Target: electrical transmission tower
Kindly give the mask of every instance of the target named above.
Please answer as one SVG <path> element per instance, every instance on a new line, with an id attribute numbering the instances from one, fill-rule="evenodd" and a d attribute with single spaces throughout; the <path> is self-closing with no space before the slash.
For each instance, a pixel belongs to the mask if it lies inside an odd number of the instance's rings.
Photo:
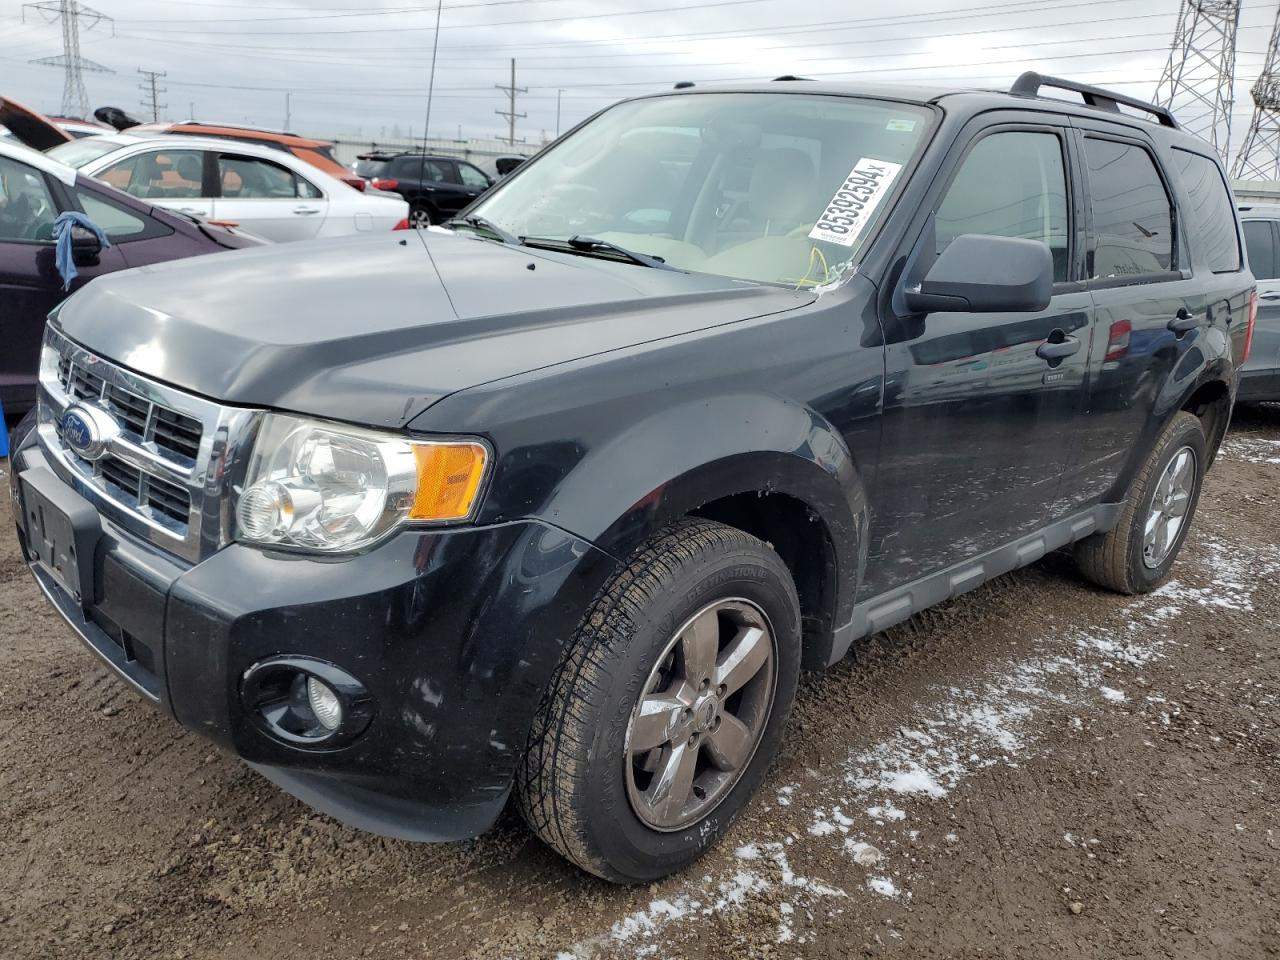
<path id="1" fill-rule="evenodd" d="M 160 103 L 158 99 L 159 94 L 167 92 L 167 88 L 158 87 L 157 83 L 159 79 L 167 76 L 167 72 L 144 70 L 140 68 L 136 71 L 144 77 L 143 81 L 139 84 L 139 88 L 147 98 L 142 101 L 143 108 L 151 113 L 153 121 L 158 121 L 161 111 L 167 109 L 167 104 Z"/>
<path id="2" fill-rule="evenodd" d="M 495 84 L 495 88 L 500 90 L 508 95 L 509 106 L 507 110 L 494 110 L 499 115 L 505 117 L 508 121 L 508 135 L 507 142 L 513 146 L 517 141 L 515 135 L 515 120 L 527 117 L 526 113 L 516 113 L 516 102 L 517 94 L 528 92 L 528 88 L 516 87 L 516 60 L 511 59 L 511 77 L 509 85 Z"/>
<path id="3" fill-rule="evenodd" d="M 1255 107 L 1250 127 L 1231 173 L 1236 179 L 1262 180 L 1280 180 L 1280 51 L 1280 11 L 1277 11 L 1275 24 L 1270 38 L 1267 57 L 1263 68 L 1251 91 Z"/>
<path id="4" fill-rule="evenodd" d="M 83 77 L 84 72 L 115 72 L 104 66 L 83 58 L 80 53 L 80 34 L 81 20 L 85 21 L 85 29 L 89 30 L 104 21 L 114 22 L 112 18 L 75 0 L 42 0 L 38 2 L 23 4 L 22 13 L 24 23 L 28 8 L 38 14 L 48 23 L 61 21 L 63 40 L 63 52 L 61 56 L 38 58 L 30 63 L 64 68 L 64 88 L 61 109 L 63 116 L 82 118 L 89 117 L 89 100 Z"/>
<path id="5" fill-rule="evenodd" d="M 1168 60 L 1157 89 L 1154 101 L 1173 110 L 1181 125 L 1210 143 L 1226 161 L 1229 153 L 1236 43 L 1241 3 L 1237 0 L 1183 0 Z"/>

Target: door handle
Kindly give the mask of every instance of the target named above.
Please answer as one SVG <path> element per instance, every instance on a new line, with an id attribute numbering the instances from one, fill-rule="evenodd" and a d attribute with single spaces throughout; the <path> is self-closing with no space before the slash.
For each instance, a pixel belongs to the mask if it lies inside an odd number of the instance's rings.
<path id="1" fill-rule="evenodd" d="M 1081 348 L 1082 344 L 1078 338 L 1071 336 L 1065 336 L 1060 342 L 1047 341 L 1039 346 L 1036 351 L 1036 355 L 1041 359 L 1052 362 L 1061 360 L 1076 354 Z"/>
<path id="2" fill-rule="evenodd" d="M 1175 334 L 1179 338 L 1195 329 L 1200 325 L 1198 320 L 1194 317 L 1184 308 L 1179 310 L 1175 318 L 1168 323 L 1167 329 Z"/>
<path id="3" fill-rule="evenodd" d="M 1280 291 L 1270 291 L 1259 294 L 1259 300 L 1273 301 L 1280 300 Z"/>
<path id="4" fill-rule="evenodd" d="M 319 208 L 310 208 L 300 207 L 293 210 L 294 214 L 304 216 L 314 215 L 320 213 Z"/>

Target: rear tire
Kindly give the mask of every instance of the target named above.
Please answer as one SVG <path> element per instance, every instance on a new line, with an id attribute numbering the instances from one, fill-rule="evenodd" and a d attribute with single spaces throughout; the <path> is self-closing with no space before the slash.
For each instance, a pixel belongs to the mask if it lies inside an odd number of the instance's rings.
<path id="1" fill-rule="evenodd" d="M 1117 592 L 1130 595 L 1151 592 L 1167 577 L 1186 538 L 1196 510 L 1209 457 L 1201 421 L 1191 413 L 1179 411 L 1164 430 L 1147 459 L 1130 484 L 1117 525 L 1108 532 L 1089 537 L 1075 545 L 1075 557 L 1082 574 L 1092 582 Z"/>
<path id="2" fill-rule="evenodd" d="M 800 610 L 789 569 L 766 543 L 732 527 L 698 519 L 674 524 L 639 548 L 588 609 L 540 706 L 517 778 L 517 798 L 524 818 L 542 840 L 584 870 L 616 883 L 649 882 L 687 866 L 715 844 L 759 787 L 779 747 L 794 698 L 800 665 Z"/>

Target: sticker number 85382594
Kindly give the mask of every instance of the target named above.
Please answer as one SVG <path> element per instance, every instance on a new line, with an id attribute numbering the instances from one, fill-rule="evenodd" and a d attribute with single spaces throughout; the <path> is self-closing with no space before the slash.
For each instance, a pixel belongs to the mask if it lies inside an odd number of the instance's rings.
<path id="1" fill-rule="evenodd" d="M 824 241 L 848 247 L 852 246 L 866 226 L 875 210 L 901 171 L 903 165 L 876 159 L 862 158 L 837 191 L 809 234 L 810 239 Z"/>

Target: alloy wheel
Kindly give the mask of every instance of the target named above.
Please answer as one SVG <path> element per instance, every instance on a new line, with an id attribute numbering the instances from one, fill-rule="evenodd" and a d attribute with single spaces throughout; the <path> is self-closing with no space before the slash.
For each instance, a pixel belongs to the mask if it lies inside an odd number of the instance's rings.
<path id="1" fill-rule="evenodd" d="M 1176 543 L 1186 521 L 1197 476 L 1197 457 L 1191 446 L 1184 446 L 1176 452 L 1163 472 L 1156 488 L 1144 529 L 1143 548 L 1143 561 L 1148 569 L 1158 569 L 1164 564 Z"/>
<path id="2" fill-rule="evenodd" d="M 767 617 L 757 605 L 741 598 L 716 601 L 700 610 L 675 633 L 650 674 L 632 714 L 627 733 L 625 751 L 628 798 L 636 815 L 650 827 L 665 832 L 680 830 L 703 818 L 719 805 L 750 764 L 768 722 L 775 693 L 776 639 Z"/>

